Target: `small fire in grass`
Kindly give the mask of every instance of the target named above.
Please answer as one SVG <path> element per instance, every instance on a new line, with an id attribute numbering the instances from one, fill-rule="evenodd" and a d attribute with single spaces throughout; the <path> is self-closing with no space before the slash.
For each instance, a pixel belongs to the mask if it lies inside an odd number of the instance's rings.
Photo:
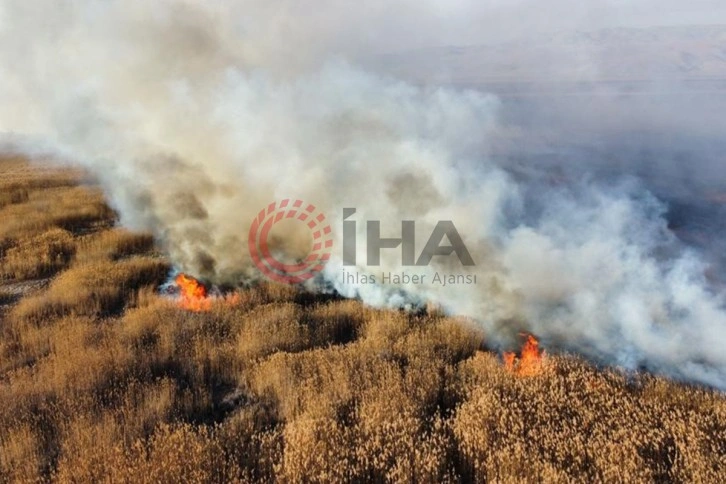
<path id="1" fill-rule="evenodd" d="M 505 369 L 514 374 L 520 376 L 531 376 L 539 374 L 543 368 L 546 356 L 544 352 L 540 350 L 538 341 L 532 334 L 521 334 L 526 337 L 521 350 L 519 359 L 514 352 L 507 352 L 503 353 L 503 360 Z"/>
<path id="2" fill-rule="evenodd" d="M 180 290 L 180 298 L 179 303 L 182 308 L 197 312 L 210 310 L 212 301 L 208 294 L 206 287 L 200 282 L 194 278 L 185 274 L 181 273 L 176 276 L 175 281 Z"/>
<path id="3" fill-rule="evenodd" d="M 179 287 L 180 293 L 179 305 L 184 309 L 191 311 L 198 312 L 207 311 L 211 309 L 213 304 L 218 301 L 222 301 L 227 304 L 231 305 L 239 302 L 239 293 L 233 293 L 226 295 L 210 295 L 205 285 L 193 277 L 183 273 L 179 273 L 175 279 L 175 284 Z"/>

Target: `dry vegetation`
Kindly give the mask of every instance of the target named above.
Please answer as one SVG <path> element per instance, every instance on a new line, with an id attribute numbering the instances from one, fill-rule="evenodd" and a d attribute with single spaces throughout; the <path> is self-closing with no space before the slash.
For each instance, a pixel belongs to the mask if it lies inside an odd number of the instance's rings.
<path id="1" fill-rule="evenodd" d="M 264 285 L 240 292 L 236 304 L 215 303 L 209 312 L 186 312 L 155 290 L 167 278 L 168 262 L 156 252 L 150 237 L 113 228 L 114 215 L 95 188 L 81 185 L 82 175 L 68 170 L 32 169 L 21 159 L 0 159 L 0 482 L 213 482 L 258 481 L 309 482 L 626 481 L 630 482 L 681 481 L 720 482 L 726 473 L 726 400 L 724 395 L 647 376 L 627 376 L 612 370 L 598 370 L 574 357 L 550 357 L 544 372 L 526 378 L 506 371 L 497 355 L 483 351 L 484 336 L 464 321 L 438 315 L 372 310 L 354 301 L 312 297 L 283 286 Z"/>

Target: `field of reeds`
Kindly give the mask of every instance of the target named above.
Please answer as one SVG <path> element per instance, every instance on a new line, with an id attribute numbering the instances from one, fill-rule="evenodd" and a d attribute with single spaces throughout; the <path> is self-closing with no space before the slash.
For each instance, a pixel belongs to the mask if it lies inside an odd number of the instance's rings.
<path id="1" fill-rule="evenodd" d="M 115 225 L 116 216 L 97 187 L 80 171 L 8 157 L 0 159 L 0 482 L 455 482 L 722 482 L 726 473 L 726 399 L 723 394 L 658 378 L 595 367 L 574 356 L 548 355 L 538 371 L 521 374 L 506 367 L 498 354 L 486 350 L 487 337 L 470 322 L 433 311 L 414 313 L 369 308 L 354 300 L 308 295 L 290 287 L 269 284 L 239 291 L 235 298 L 212 304 L 208 311 L 189 312 L 157 289 L 169 276 L 170 265 L 149 234 L 131 233 Z"/>

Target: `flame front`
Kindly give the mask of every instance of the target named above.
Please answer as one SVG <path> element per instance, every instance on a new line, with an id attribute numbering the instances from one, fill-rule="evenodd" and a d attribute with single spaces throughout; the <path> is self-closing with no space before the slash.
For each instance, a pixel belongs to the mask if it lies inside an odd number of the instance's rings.
<path id="1" fill-rule="evenodd" d="M 544 361 L 544 354 L 539 348 L 539 341 L 532 335 L 526 335 L 527 337 L 522 347 L 520 359 L 517 359 L 515 352 L 506 352 L 502 355 L 505 368 L 512 373 L 521 376 L 531 376 L 539 374 L 542 370 Z"/>
<path id="2" fill-rule="evenodd" d="M 198 312 L 211 309 L 212 299 L 208 296 L 206 287 L 194 278 L 185 274 L 181 273 L 174 280 L 181 290 L 180 299 L 180 306 L 185 309 Z"/>

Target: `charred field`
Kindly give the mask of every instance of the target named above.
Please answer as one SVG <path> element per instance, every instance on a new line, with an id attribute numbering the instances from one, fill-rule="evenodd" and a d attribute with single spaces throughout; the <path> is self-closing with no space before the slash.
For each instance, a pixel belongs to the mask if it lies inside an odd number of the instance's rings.
<path id="1" fill-rule="evenodd" d="M 468 321 L 431 310 L 416 313 L 373 309 L 358 301 L 310 295 L 284 285 L 262 284 L 188 307 L 158 290 L 169 277 L 170 264 L 150 235 L 120 229 L 100 190 L 81 172 L 12 158 L 0 159 L 0 482 L 319 482 L 614 481 L 647 482 L 683 481 L 716 482 L 726 473 L 726 398 L 720 392 L 648 375 L 595 366 L 572 355 L 538 353 L 536 341 L 528 340 L 523 354 L 499 354 L 488 349 L 487 336 Z"/>

